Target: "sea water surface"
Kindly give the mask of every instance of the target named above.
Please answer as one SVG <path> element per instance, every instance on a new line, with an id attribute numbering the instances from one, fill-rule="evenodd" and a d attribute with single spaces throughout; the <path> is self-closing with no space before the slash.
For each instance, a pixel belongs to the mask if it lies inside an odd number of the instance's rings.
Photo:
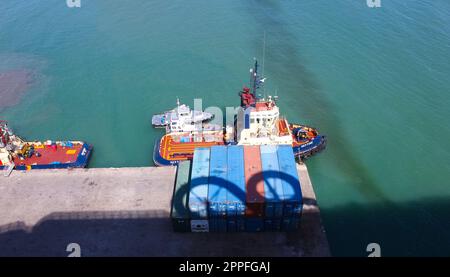
<path id="1" fill-rule="evenodd" d="M 333 255 L 340 256 L 352 255 L 367 256 L 366 247 L 371 242 L 380 243 L 382 255 L 450 255 L 450 72 L 450 0 L 382 0 L 382 8 L 369 8 L 364 0 L 248 0 L 244 1 L 194 0 L 157 1 L 153 0 L 81 0 L 82 8 L 68 8 L 65 0 L 29 1 L 1 0 L 0 5 L 0 94 L 0 118 L 8 120 L 17 133 L 27 139 L 77 139 L 89 141 L 95 148 L 90 167 L 123 167 L 152 165 L 151 155 L 155 141 L 163 132 L 150 127 L 151 115 L 174 107 L 177 98 L 193 107 L 193 98 L 203 98 L 203 106 L 236 106 L 240 102 L 236 92 L 248 81 L 248 71 L 255 57 L 262 59 L 264 31 L 266 35 L 265 63 L 266 92 L 277 92 L 282 113 L 292 122 L 311 124 L 328 136 L 328 149 L 307 162 L 315 189 Z"/>

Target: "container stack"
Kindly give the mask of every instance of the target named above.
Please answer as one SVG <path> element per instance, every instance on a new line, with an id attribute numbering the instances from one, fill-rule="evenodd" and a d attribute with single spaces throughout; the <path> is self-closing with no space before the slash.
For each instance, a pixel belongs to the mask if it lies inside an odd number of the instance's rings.
<path id="1" fill-rule="evenodd" d="M 227 228 L 227 191 L 228 187 L 227 182 L 227 148 L 219 146 L 212 146 L 210 152 L 209 179 L 208 198 L 209 226 L 210 231 L 215 232 L 226 232 Z"/>
<path id="2" fill-rule="evenodd" d="M 272 231 L 293 231 L 298 229 L 302 210 L 302 194 L 293 151 L 291 146 L 238 146 L 214 146 L 210 148 L 196 148 L 192 162 L 188 161 L 180 162 L 178 166 L 172 204 L 171 216 L 174 230 L 178 232 L 249 232 Z"/>
<path id="3" fill-rule="evenodd" d="M 244 161 L 244 151 L 242 146 L 227 146 L 227 164 L 228 168 L 227 177 L 227 186 L 228 184 L 227 193 L 227 232 L 240 232 L 245 231 L 245 223 L 246 199 L 245 195 L 246 187 L 243 163 Z"/>
<path id="4" fill-rule="evenodd" d="M 283 190 L 283 209 L 282 230 L 287 231 L 291 231 L 296 230 L 299 226 L 303 203 L 301 188 L 301 186 L 296 186 L 291 184 L 298 182 L 300 184 L 296 165 L 292 158 L 293 156 L 293 151 L 291 147 L 279 146 L 277 152 L 280 172 L 279 172 Z"/>
<path id="5" fill-rule="evenodd" d="M 201 232 L 209 231 L 208 210 L 208 198 L 209 176 L 210 152 L 210 148 L 196 148 L 194 155 L 192 165 L 188 205 L 191 218 L 191 227 L 192 231 Z"/>
<path id="6" fill-rule="evenodd" d="M 261 155 L 259 146 L 246 146 L 244 149 L 244 166 L 246 186 L 246 198 L 245 223 L 246 231 L 253 232 L 262 231 L 264 226 L 264 211 L 265 199 L 264 182 L 262 172 Z"/>
<path id="7" fill-rule="evenodd" d="M 283 215 L 284 197 L 284 193 L 280 177 L 280 172 L 277 151 L 277 146 L 261 146 L 261 158 L 264 182 L 265 200 L 265 214 L 264 229 L 267 231 L 281 231 L 281 223 Z"/>

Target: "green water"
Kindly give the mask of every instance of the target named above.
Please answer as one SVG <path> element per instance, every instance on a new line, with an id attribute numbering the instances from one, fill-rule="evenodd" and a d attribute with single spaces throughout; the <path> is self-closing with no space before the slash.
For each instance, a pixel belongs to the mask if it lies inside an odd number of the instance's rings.
<path id="1" fill-rule="evenodd" d="M 0 117 L 8 120 L 17 133 L 28 139 L 83 139 L 95 146 L 90 167 L 150 166 L 154 140 L 163 133 L 151 128 L 149 122 L 152 114 L 173 107 L 177 96 L 185 103 L 193 106 L 193 98 L 203 98 L 203 107 L 238 105 L 237 91 L 248 81 L 248 71 L 254 56 L 262 58 L 263 32 L 267 32 L 265 74 L 268 78 L 267 91 L 277 90 L 280 97 L 279 106 L 291 122 L 307 123 L 320 129 L 329 139 L 328 149 L 308 162 L 332 252 L 336 256 L 354 255 L 365 256 L 367 243 L 376 242 L 381 245 L 382 255 L 450 255 L 450 123 L 450 2 L 446 0 L 415 1 L 382 0 L 382 8 L 368 9 L 365 0 L 255 1 L 216 1 L 82 0 L 82 8 L 68 9 L 64 0 L 26 1 L 2 0 L 0 4 L 0 70 L 19 68 L 34 70 L 34 81 L 19 105 L 0 110 Z"/>

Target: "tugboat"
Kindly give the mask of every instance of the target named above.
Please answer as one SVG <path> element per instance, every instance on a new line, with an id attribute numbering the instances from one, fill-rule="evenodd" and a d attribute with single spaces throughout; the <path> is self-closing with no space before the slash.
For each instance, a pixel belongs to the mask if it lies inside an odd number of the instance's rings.
<path id="1" fill-rule="evenodd" d="M 177 99 L 177 108 L 162 114 L 154 115 L 152 119 L 152 125 L 155 127 L 166 127 L 166 133 L 163 137 L 155 142 L 153 160 L 156 165 L 161 166 L 175 165 L 184 160 L 192 159 L 195 147 L 209 147 L 215 145 L 224 145 L 224 136 L 223 127 L 216 124 L 205 123 L 213 118 L 213 114 L 200 111 L 193 111 L 186 105 L 180 105 L 179 99 Z"/>
<path id="2" fill-rule="evenodd" d="M 279 145 L 288 144 L 293 146 L 295 156 L 301 160 L 305 159 L 322 150 L 326 147 L 326 137 L 319 134 L 318 130 L 304 125 L 294 124 L 289 124 L 286 118 L 281 117 L 279 109 L 276 103 L 278 96 L 272 97 L 264 98 L 257 94 L 257 90 L 264 84 L 266 78 L 261 78 L 258 73 L 258 63 L 256 60 L 254 67 L 251 71 L 251 81 L 252 89 L 246 87 L 240 92 L 241 102 L 241 106 L 236 116 L 234 126 L 227 126 L 227 130 L 235 129 L 234 138 L 235 142 L 239 145 Z"/>
<path id="3" fill-rule="evenodd" d="M 153 115 L 152 119 L 152 123 L 153 127 L 159 128 L 157 127 L 163 128 L 165 127 L 170 128 L 170 131 L 178 131 L 186 126 L 207 121 L 213 119 L 213 114 L 205 112 L 200 111 L 192 110 L 188 106 L 184 104 L 180 105 L 179 99 L 177 99 L 177 107 L 173 109 L 160 114 Z"/>
<path id="4" fill-rule="evenodd" d="M 35 141 L 31 142 L 24 141 L 23 139 L 13 133 L 6 121 L 0 121 L 0 168 L 5 170 L 5 176 L 10 174 L 13 169 L 20 170 L 43 169 L 76 168 L 83 168 L 87 166 L 92 149 L 92 146 L 82 141 L 52 141 L 48 140 L 44 142 Z"/>
<path id="5" fill-rule="evenodd" d="M 264 83 L 266 78 L 261 78 L 258 73 L 258 64 L 256 60 L 254 67 L 251 71 L 251 89 L 246 87 L 239 93 L 241 104 L 235 117 L 233 125 L 226 126 L 225 131 L 215 127 L 211 130 L 206 124 L 186 124 L 179 128 L 179 121 L 170 118 L 167 123 L 166 134 L 161 139 L 156 141 L 153 156 L 154 163 L 159 166 L 175 165 L 184 160 L 192 159 L 195 147 L 208 147 L 214 145 L 230 144 L 245 145 L 292 145 L 294 153 L 299 160 L 303 160 L 322 150 L 326 147 L 326 137 L 319 134 L 318 130 L 308 126 L 296 124 L 289 124 L 286 118 L 280 116 L 279 108 L 276 103 L 278 96 L 262 98 L 257 92 Z M 173 123 L 175 127 L 171 128 Z"/>
<path id="6" fill-rule="evenodd" d="M 156 140 L 153 155 L 153 160 L 156 166 L 163 166 L 176 165 L 181 161 L 192 159 L 195 148 L 200 147 L 208 147 L 216 145 L 224 145 L 224 135 L 223 130 L 212 131 L 198 130 L 200 131 L 170 133 L 163 136 L 160 140 Z"/>

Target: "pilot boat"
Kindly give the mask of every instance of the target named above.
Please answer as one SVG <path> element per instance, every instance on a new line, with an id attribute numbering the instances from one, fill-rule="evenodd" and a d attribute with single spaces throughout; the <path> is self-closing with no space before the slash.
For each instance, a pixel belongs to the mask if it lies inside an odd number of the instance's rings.
<path id="1" fill-rule="evenodd" d="M 179 99 L 177 99 L 177 107 L 173 109 L 160 114 L 152 115 L 152 125 L 155 127 L 169 127 L 172 131 L 180 130 L 184 126 L 191 125 L 207 121 L 213 119 L 213 114 L 201 111 L 191 110 L 189 106 L 180 103 Z"/>

